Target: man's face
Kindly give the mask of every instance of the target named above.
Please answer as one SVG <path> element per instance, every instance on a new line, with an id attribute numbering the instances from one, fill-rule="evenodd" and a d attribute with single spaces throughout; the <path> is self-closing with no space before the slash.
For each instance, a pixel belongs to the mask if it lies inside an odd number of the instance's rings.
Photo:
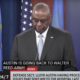
<path id="1" fill-rule="evenodd" d="M 34 11 L 34 13 L 32 15 L 32 19 L 33 27 L 37 32 L 41 33 L 45 31 L 49 25 L 50 23 L 50 17 L 46 12 L 39 10 L 38 11 Z"/>

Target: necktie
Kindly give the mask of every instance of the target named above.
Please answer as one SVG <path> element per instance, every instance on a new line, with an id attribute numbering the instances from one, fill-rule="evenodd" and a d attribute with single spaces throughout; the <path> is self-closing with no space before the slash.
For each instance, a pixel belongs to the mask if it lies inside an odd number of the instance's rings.
<path id="1" fill-rule="evenodd" d="M 38 54 L 39 56 L 38 57 L 40 61 L 41 57 L 43 46 L 43 39 L 42 38 L 43 36 L 41 34 L 37 37 L 39 37 L 38 48 Z"/>

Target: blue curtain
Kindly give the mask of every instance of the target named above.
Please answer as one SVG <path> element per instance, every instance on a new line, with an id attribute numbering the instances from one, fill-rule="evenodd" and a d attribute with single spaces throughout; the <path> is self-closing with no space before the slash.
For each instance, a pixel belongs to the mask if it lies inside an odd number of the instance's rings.
<path id="1" fill-rule="evenodd" d="M 19 33 L 20 31 L 20 20 L 21 6 L 21 1 L 19 0 L 0 0 L 1 6 L 2 20 L 2 25 L 3 27 L 2 32 L 2 36 L 3 40 L 2 38 L 3 52 L 3 60 L 10 60 L 10 56 L 12 45 L 15 35 Z"/>
<path id="2" fill-rule="evenodd" d="M 76 64 L 79 71 L 80 71 L 80 0 L 66 0 L 66 30 L 70 32 L 72 36 L 72 41 L 73 39 L 75 53 L 76 59 Z"/>

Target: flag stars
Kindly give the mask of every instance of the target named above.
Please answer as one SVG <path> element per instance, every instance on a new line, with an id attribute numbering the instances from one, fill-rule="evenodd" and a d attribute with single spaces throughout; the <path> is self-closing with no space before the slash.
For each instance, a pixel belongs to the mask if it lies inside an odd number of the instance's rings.
<path id="1" fill-rule="evenodd" d="M 32 10 L 30 10 L 30 13 L 32 13 Z"/>
<path id="2" fill-rule="evenodd" d="M 26 0 L 25 5 L 28 5 L 28 2 Z"/>
<path id="3" fill-rule="evenodd" d="M 25 18 L 27 18 L 27 15 L 22 16 Z"/>
<path id="4" fill-rule="evenodd" d="M 27 29 L 24 27 L 21 29 L 24 31 Z"/>
<path id="5" fill-rule="evenodd" d="M 23 0 L 20 1 L 23 3 Z"/>
<path id="6" fill-rule="evenodd" d="M 31 15 L 30 17 L 30 21 L 32 19 Z"/>
<path id="7" fill-rule="evenodd" d="M 21 30 L 24 31 L 30 28 L 31 26 L 32 28 L 32 3 L 30 2 L 27 1 L 29 0 L 22 0 L 23 4 L 22 2 L 21 12 L 22 10 L 21 15 Z M 32 0 L 30 0 L 30 1 L 31 1 Z"/>
<path id="8" fill-rule="evenodd" d="M 21 5 L 21 9 L 22 11 L 22 7 Z"/>
<path id="9" fill-rule="evenodd" d="M 30 23 L 29 26 L 32 26 L 32 23 Z"/>
<path id="10" fill-rule="evenodd" d="M 27 9 L 27 8 L 25 8 L 24 10 L 26 13 Z"/>
<path id="11" fill-rule="evenodd" d="M 26 23 L 26 21 L 23 21 L 24 26 Z"/>
<path id="12" fill-rule="evenodd" d="M 32 6 L 32 3 L 29 5 Z"/>

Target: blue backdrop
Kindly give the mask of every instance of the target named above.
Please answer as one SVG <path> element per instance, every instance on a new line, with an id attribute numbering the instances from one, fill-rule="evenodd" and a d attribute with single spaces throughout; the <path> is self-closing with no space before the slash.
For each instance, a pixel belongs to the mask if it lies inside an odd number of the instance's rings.
<path id="1" fill-rule="evenodd" d="M 66 0 L 66 30 L 70 32 L 72 35 L 75 52 L 75 56 L 76 56 L 77 63 L 76 63 L 79 70 L 80 70 L 80 0 Z"/>
<path id="2" fill-rule="evenodd" d="M 20 8 L 21 10 L 21 1 L 19 0 L 1 0 L 1 5 L 2 19 L 2 27 L 3 25 L 2 33 L 3 41 L 2 39 L 3 51 L 3 60 L 9 60 L 10 59 L 10 55 L 13 41 L 15 35 L 20 32 L 20 14 L 21 16 L 20 12 L 21 14 Z"/>

